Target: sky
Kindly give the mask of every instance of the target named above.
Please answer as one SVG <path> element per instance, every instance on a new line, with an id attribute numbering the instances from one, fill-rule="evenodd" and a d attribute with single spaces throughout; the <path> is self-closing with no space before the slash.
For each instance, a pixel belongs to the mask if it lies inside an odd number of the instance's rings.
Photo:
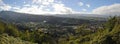
<path id="1" fill-rule="evenodd" d="M 120 14 L 120 0 L 0 0 L 0 11 L 4 10 L 5 11 L 11 11 L 23 13 L 36 14 L 98 14 L 102 15 L 109 14 Z"/>

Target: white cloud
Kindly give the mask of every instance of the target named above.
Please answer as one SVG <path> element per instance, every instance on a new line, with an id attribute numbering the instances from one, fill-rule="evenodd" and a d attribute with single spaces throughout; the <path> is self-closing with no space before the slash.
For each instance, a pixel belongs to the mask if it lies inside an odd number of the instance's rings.
<path id="1" fill-rule="evenodd" d="M 42 9 L 47 6 L 43 6 L 45 5 L 38 7 L 40 6 L 34 5 L 29 6 L 31 7 L 24 7 L 16 10 L 16 12 L 26 13 L 35 14 L 67 14 L 72 13 L 72 9 L 68 7 L 65 7 L 64 4 L 54 4 L 52 5 L 53 11 L 50 11 L 50 9 L 44 9 L 46 10 Z"/>
<path id="2" fill-rule="evenodd" d="M 85 5 L 89 8 L 91 6 L 88 4 Z"/>
<path id="3" fill-rule="evenodd" d="M 31 5 L 29 4 L 24 4 L 26 5 L 22 5 L 27 7 Z"/>
<path id="4" fill-rule="evenodd" d="M 3 5 L 5 6 L 1 6 L 0 8 L 3 10 L 10 10 L 12 7 L 8 5 Z"/>
<path id="5" fill-rule="evenodd" d="M 0 9 L 3 10 L 10 10 L 12 7 L 11 6 L 6 4 L 1 0 L 0 1 Z"/>
<path id="6" fill-rule="evenodd" d="M 56 3 L 60 1 L 48 0 L 34 0 L 31 2 L 35 4 L 31 5 L 27 4 L 23 5 L 23 7 L 22 8 L 18 8 L 14 7 L 14 9 L 17 9 L 14 11 L 24 13 L 37 14 L 68 14 L 73 12 L 73 10 L 71 8 L 67 7 L 63 4 L 62 5 L 62 1 L 61 3 Z M 40 4 L 40 2 L 41 2 L 41 3 Z M 51 11 L 51 9 L 52 9 L 52 10 Z"/>
<path id="7" fill-rule="evenodd" d="M 18 7 L 12 7 L 12 9 L 17 10 L 21 8 Z"/>
<path id="8" fill-rule="evenodd" d="M 48 5 L 52 4 L 54 1 L 55 0 L 33 0 L 32 3 L 37 4 Z"/>
<path id="9" fill-rule="evenodd" d="M 97 8 L 92 11 L 94 14 L 101 14 L 114 15 L 120 15 L 120 4 L 112 4 L 114 5 L 102 6 Z"/>
<path id="10" fill-rule="evenodd" d="M 32 7 L 24 7 L 17 10 L 16 11 L 16 12 L 27 13 L 34 14 L 38 14 L 42 13 L 42 12 L 41 8 L 35 5 L 30 6 Z"/>
<path id="11" fill-rule="evenodd" d="M 6 4 L 1 0 L 0 1 L 0 6 L 4 6 Z"/>
<path id="12" fill-rule="evenodd" d="M 14 6 L 14 7 L 6 4 L 1 1 L 1 0 L 0 1 L 1 2 L 3 3 L 0 3 L 0 9 L 4 10 L 8 10 L 18 12 L 24 13 L 37 14 L 67 14 L 80 13 L 85 13 L 85 11 L 88 11 L 85 9 L 83 9 L 84 12 L 81 12 L 73 11 L 73 9 L 64 5 L 61 1 L 51 0 L 32 0 L 31 6 L 30 4 L 25 4 L 21 6 Z M 82 6 L 83 4 L 80 5 Z M 83 2 L 79 2 L 81 3 Z M 24 2 L 23 1 L 23 3 L 24 3 Z M 26 3 L 27 3 L 27 2 L 26 1 Z M 11 9 L 13 10 L 10 10 Z"/>
<path id="13" fill-rule="evenodd" d="M 87 9 L 82 9 L 83 11 L 87 11 Z"/>
<path id="14" fill-rule="evenodd" d="M 24 1 L 23 3 L 25 4 L 27 2 Z"/>
<path id="15" fill-rule="evenodd" d="M 85 4 L 83 2 L 79 2 L 78 4 L 79 6 L 83 6 Z"/>
<path id="16" fill-rule="evenodd" d="M 0 0 L 1 3 L 3 1 L 1 0 Z"/>
<path id="17" fill-rule="evenodd" d="M 72 9 L 64 6 L 64 4 L 54 4 L 53 7 L 55 12 L 58 13 L 64 13 L 62 14 L 67 13 L 72 13 Z"/>

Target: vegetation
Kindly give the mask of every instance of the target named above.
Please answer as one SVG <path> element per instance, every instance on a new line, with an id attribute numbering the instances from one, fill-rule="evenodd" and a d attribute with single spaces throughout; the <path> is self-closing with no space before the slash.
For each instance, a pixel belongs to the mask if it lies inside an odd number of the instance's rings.
<path id="1" fill-rule="evenodd" d="M 50 24 L 51 27 L 48 26 L 44 27 L 51 30 L 46 30 L 41 27 L 40 27 L 36 29 L 33 28 L 33 30 L 30 30 L 31 26 L 30 28 L 26 26 L 23 26 L 24 27 L 23 29 L 21 24 L 21 28 L 20 26 L 16 26 L 16 24 L 4 23 L 6 22 L 0 21 L 0 44 L 120 44 L 120 18 L 118 17 L 113 17 L 103 24 L 96 25 L 91 27 L 90 24 L 83 24 L 74 29 L 72 29 L 68 27 L 64 27 L 64 29 L 60 28 L 62 30 L 57 30 L 56 27 L 52 27 Z M 65 29 L 66 28 L 68 29 Z"/>
<path id="2" fill-rule="evenodd" d="M 1 34 L 0 37 L 0 44 L 36 44 L 38 43 L 34 43 L 22 40 L 19 38 L 15 38 L 11 36 L 9 36 L 6 34 Z"/>

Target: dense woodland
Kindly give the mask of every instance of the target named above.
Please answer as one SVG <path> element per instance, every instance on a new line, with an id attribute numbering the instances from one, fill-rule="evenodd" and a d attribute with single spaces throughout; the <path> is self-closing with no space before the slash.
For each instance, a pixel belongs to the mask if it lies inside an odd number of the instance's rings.
<path id="1" fill-rule="evenodd" d="M 20 27 L 15 25 L 15 24 L 10 23 L 6 23 L 6 22 L 1 20 L 0 23 L 0 44 L 120 44 L 120 18 L 118 17 L 113 17 L 111 18 L 102 24 L 96 25 L 92 27 L 95 27 L 97 28 L 93 29 L 95 28 L 89 29 L 87 29 L 87 28 L 89 24 L 83 24 L 78 26 L 74 29 L 67 30 L 65 29 L 57 30 L 53 28 L 52 27 L 51 31 L 47 31 L 47 32 L 43 30 L 40 26 L 40 28 L 35 30 L 36 29 L 31 30 L 28 28 L 24 26 L 23 27 L 25 28 L 20 28 Z M 46 28 L 50 28 L 48 25 Z M 96 27 L 97 26 L 101 26 L 100 27 Z M 69 29 L 68 27 L 67 29 Z"/>

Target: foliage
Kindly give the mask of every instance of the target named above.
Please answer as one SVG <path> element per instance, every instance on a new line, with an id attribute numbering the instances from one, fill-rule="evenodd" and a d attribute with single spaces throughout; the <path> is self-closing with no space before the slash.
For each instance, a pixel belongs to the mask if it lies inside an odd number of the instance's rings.
<path id="1" fill-rule="evenodd" d="M 52 31 L 54 30 L 46 32 L 42 31 L 42 29 L 32 30 L 32 31 L 28 29 L 22 30 L 20 30 L 21 28 L 20 29 L 14 25 L 12 24 L 5 23 L 1 21 L 0 22 L 0 44 L 32 44 L 36 43 L 41 44 L 120 44 L 120 18 L 116 17 L 114 17 L 109 20 L 103 25 L 102 24 L 103 28 L 98 28 L 94 27 L 97 29 L 93 29 L 93 27 L 91 31 L 91 29 L 88 29 L 88 25 L 90 24 L 85 24 L 78 26 L 78 28 L 71 31 L 70 31 L 70 29 L 63 32 L 58 30 Z M 69 31 L 71 32 L 67 33 Z M 50 28 L 49 25 L 48 27 Z M 60 33 L 61 32 L 63 33 Z M 7 34 L 4 34 L 5 33 Z"/>
<path id="2" fill-rule="evenodd" d="M 0 44 L 36 44 L 38 43 L 34 43 L 22 40 L 19 38 L 15 38 L 11 36 L 8 36 L 7 34 L 4 34 L 0 35 Z"/>

